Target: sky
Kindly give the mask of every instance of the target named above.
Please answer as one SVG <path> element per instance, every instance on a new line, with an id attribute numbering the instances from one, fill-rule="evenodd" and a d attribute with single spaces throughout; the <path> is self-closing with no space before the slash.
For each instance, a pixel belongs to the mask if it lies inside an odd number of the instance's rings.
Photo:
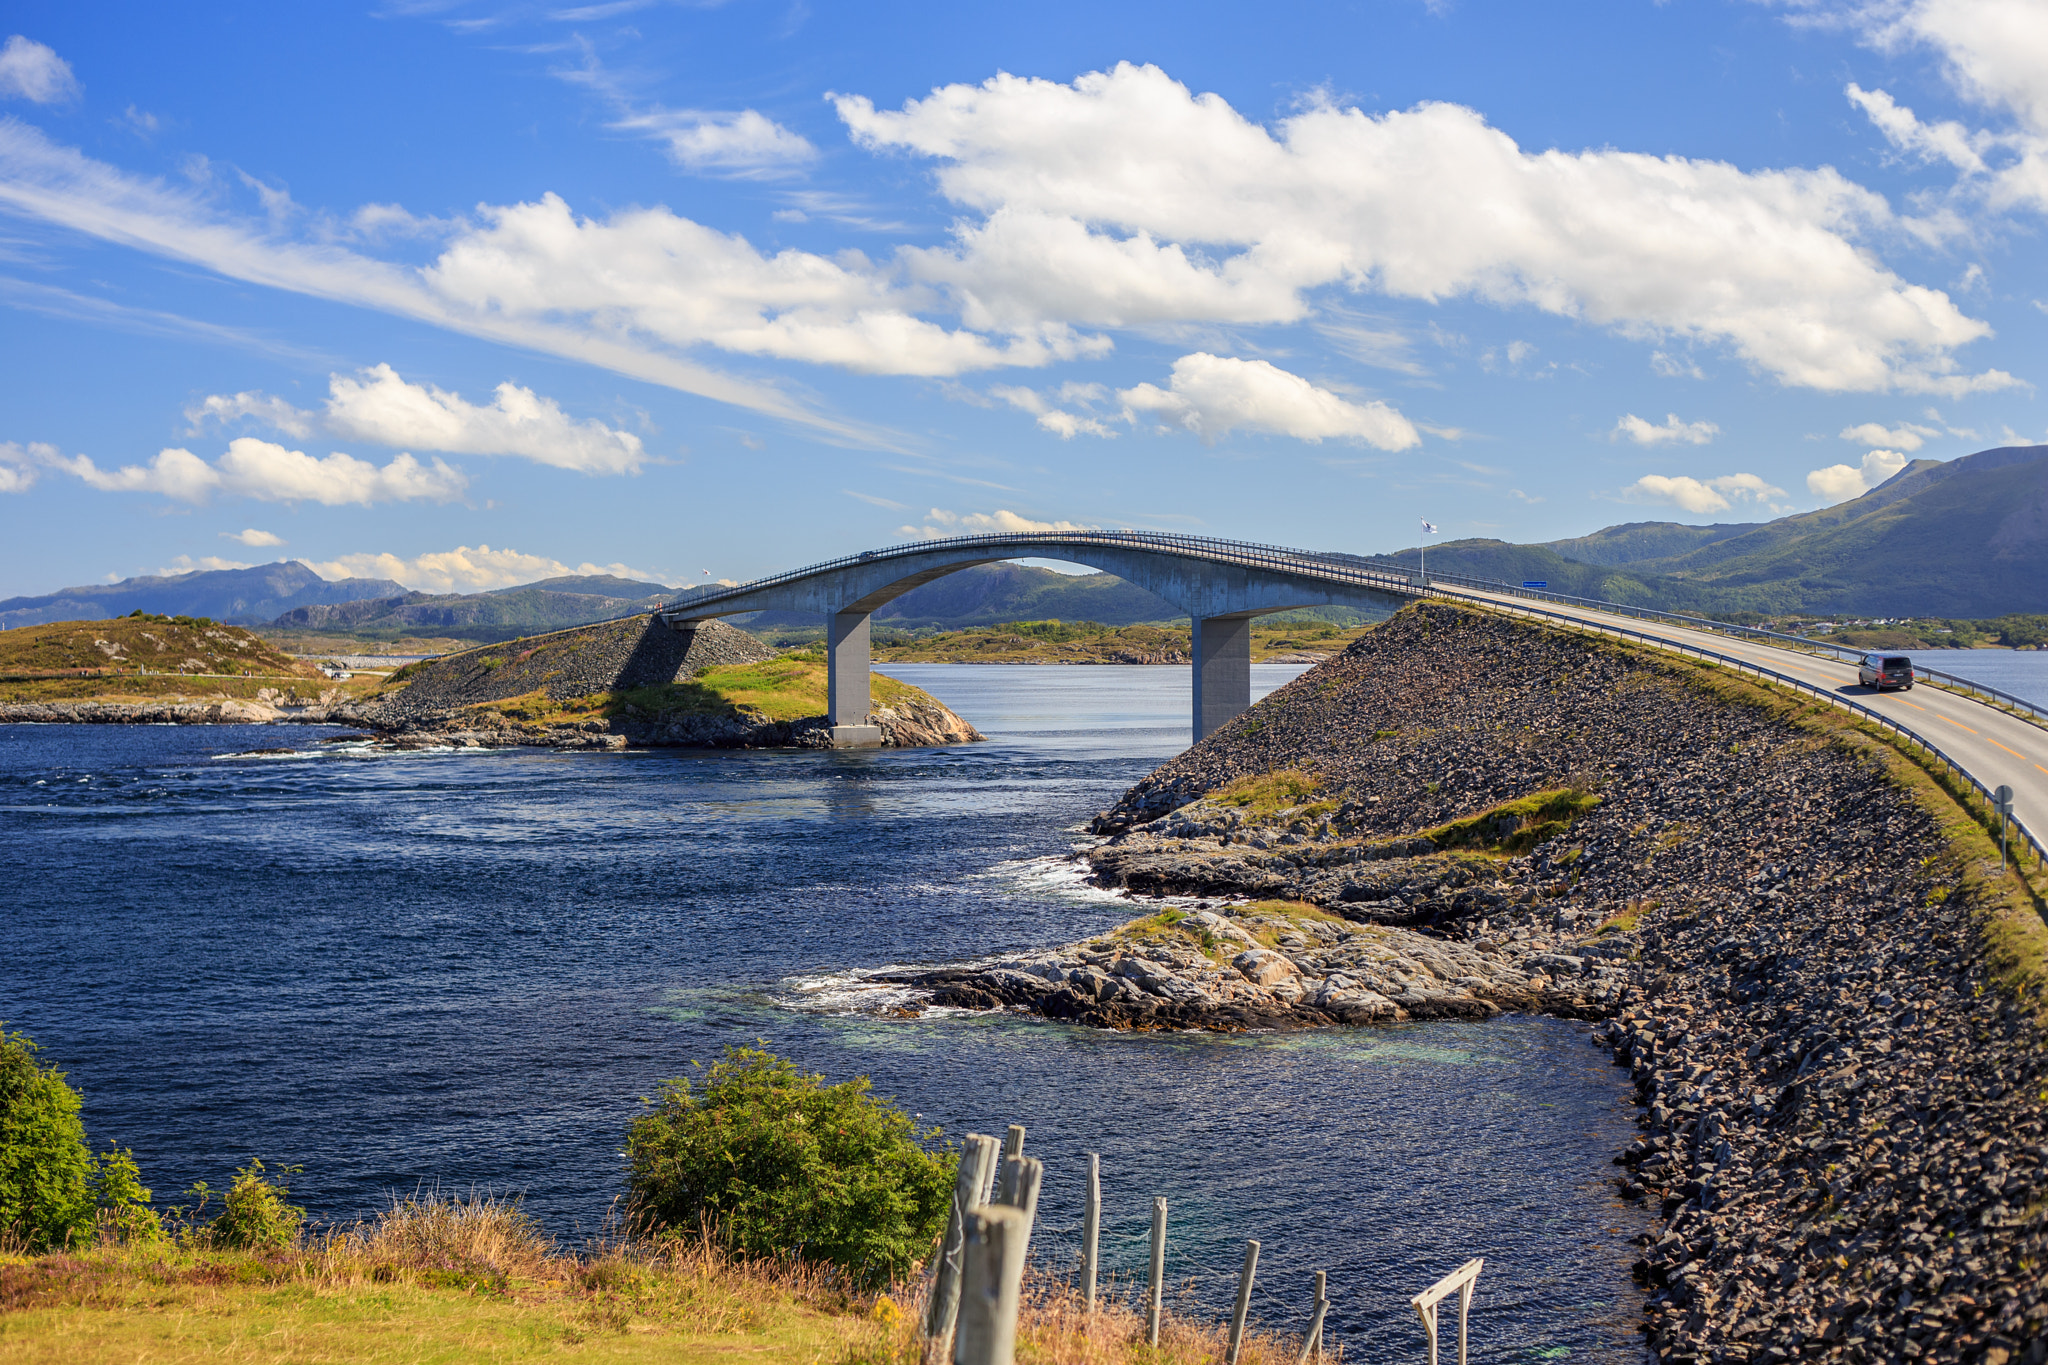
<path id="1" fill-rule="evenodd" d="M 1287 6 L 1173 5 L 454 0 L 178 6 L 10 0 L 0 36 L 0 597 L 150 573 L 301 559 L 326 576 L 385 576 L 427 592 L 476 591 L 577 571 L 686 583 L 741 580 L 904 540 L 1002 529 L 1143 528 L 1364 554 L 1470 535 L 1532 543 L 1635 520 L 1754 521 L 1851 499 L 1914 460 L 2048 440 L 2048 7 L 2039 0 L 1613 0 L 1561 7 L 1454 0 Z"/>

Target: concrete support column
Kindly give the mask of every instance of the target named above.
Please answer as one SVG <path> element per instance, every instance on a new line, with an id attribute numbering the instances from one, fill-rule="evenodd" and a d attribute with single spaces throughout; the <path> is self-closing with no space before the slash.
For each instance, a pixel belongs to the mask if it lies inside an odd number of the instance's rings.
<path id="1" fill-rule="evenodd" d="M 1193 620 L 1192 641 L 1194 660 L 1193 711 L 1193 736 L 1198 743 L 1251 705 L 1250 659 L 1251 617 L 1198 617 Z"/>
<path id="2" fill-rule="evenodd" d="M 828 618 L 828 712 L 833 748 L 876 747 L 883 743 L 880 728 L 866 723 L 871 707 L 870 678 L 870 615 L 864 612 L 843 611 Z"/>

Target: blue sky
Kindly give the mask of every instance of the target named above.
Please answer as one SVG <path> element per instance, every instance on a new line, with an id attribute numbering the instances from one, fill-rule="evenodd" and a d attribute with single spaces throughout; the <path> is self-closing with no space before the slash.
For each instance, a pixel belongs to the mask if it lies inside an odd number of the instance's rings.
<path id="1" fill-rule="evenodd" d="M 485 589 L 592 566 L 680 583 L 744 578 L 906 538 L 1008 527 L 1143 527 L 1371 553 L 1414 543 L 1423 517 L 1450 535 L 1548 540 L 1627 520 L 1748 521 L 1843 501 L 1912 459 L 2048 439 L 2038 386 L 2048 381 L 2048 9 L 2035 0 L 1527 4 L 816 6 L 801 1 L 152 6 L 14 1 L 0 32 L 0 596 L 147 572 L 297 557 L 326 573 L 388 576 L 429 591 Z"/>

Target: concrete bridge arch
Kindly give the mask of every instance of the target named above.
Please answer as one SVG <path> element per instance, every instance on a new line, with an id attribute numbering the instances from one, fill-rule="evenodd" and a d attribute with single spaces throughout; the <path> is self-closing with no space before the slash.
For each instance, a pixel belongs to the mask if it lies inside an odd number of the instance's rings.
<path id="1" fill-rule="evenodd" d="M 879 730 L 864 724 L 870 708 L 871 613 L 914 588 L 969 567 L 1018 558 L 1054 558 L 1095 568 L 1146 589 L 1190 616 L 1193 623 L 1193 736 L 1201 739 L 1250 706 L 1250 621 L 1262 615 L 1320 605 L 1382 610 L 1404 603 L 1421 590 L 1420 580 L 1397 570 L 1366 567 L 1338 556 L 1216 539 L 1153 532 L 1093 531 L 982 535 L 912 543 L 857 554 L 743 584 L 694 590 L 659 613 L 670 626 L 687 631 L 703 620 L 767 609 L 823 615 L 828 623 L 829 713 L 835 744 L 850 747 L 880 743 Z"/>

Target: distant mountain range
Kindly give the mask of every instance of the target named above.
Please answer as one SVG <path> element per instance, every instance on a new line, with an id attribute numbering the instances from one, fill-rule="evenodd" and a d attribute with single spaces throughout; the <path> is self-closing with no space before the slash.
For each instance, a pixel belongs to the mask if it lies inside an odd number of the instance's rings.
<path id="1" fill-rule="evenodd" d="M 1693 526 L 1671 523 L 1629 523 L 1570 540 L 1520 546 L 1489 540 L 1457 541 L 1427 548 L 1431 569 L 1514 582 L 1544 579 L 1553 591 L 1670 609 L 1733 612 L 1881 615 L 1984 619 L 2015 613 L 2048 613 L 2048 445 L 1997 448 L 1946 462 L 1917 460 L 1880 487 L 1854 500 L 1821 510 L 1756 524 Z M 1413 562 L 1421 553 L 1412 547 L 1394 557 Z"/>
<path id="2" fill-rule="evenodd" d="M 136 577 L 115 583 L 64 588 L 52 594 L 0 600 L 0 627 L 8 628 L 69 620 L 107 619 L 140 610 L 171 615 L 202 616 L 238 624 L 267 624 L 284 612 L 306 605 L 406 593 L 404 586 L 387 579 L 325 580 L 303 563 L 290 561 L 244 569 L 197 571 L 180 575 Z"/>
<path id="3" fill-rule="evenodd" d="M 2048 445 L 1991 449 L 1947 462 L 1917 460 L 1882 486 L 1848 503 L 1767 522 L 1698 526 L 1666 522 L 1629 522 L 1575 538 L 1525 546 L 1490 540 L 1453 541 L 1427 548 L 1431 569 L 1510 582 L 1540 580 L 1562 593 L 1679 610 L 1982 618 L 2048 611 Z M 376 637 L 415 633 L 492 641 L 654 609 L 678 591 L 660 583 L 605 576 L 564 577 L 476 594 L 424 594 L 388 580 L 324 580 L 301 562 L 139 579 L 0 601 L 0 627 L 124 615 L 136 610 Z M 990 564 L 958 572 L 911 591 L 875 613 L 878 627 L 952 629 L 1025 620 L 1093 621 L 1113 627 L 1176 619 L 1177 610 L 1152 594 L 1105 573 L 1073 575 L 1021 564 Z M 821 624 L 823 618 L 758 612 L 731 622 L 760 633 Z M 1412 547 L 1391 557 L 1413 562 L 1421 553 Z"/>
<path id="4" fill-rule="evenodd" d="M 278 616 L 277 627 L 391 639 L 401 635 L 438 636 L 489 642 L 575 626 L 654 609 L 674 597 L 676 590 L 661 584 L 606 575 L 561 577 L 483 593 L 434 595 L 403 590 L 363 600 L 299 606 Z"/>

